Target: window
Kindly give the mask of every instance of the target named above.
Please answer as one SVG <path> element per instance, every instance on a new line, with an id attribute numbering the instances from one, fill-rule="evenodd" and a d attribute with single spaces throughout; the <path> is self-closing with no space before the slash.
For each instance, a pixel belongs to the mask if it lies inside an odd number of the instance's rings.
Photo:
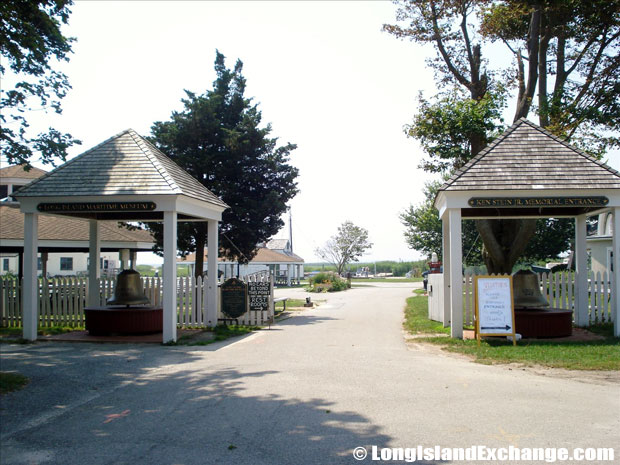
<path id="1" fill-rule="evenodd" d="M 60 257 L 60 270 L 63 271 L 72 271 L 73 269 L 73 258 L 71 257 Z"/>
<path id="2" fill-rule="evenodd" d="M 39 257 L 37 259 L 37 270 L 40 271 L 42 270 L 42 259 L 43 258 Z"/>
<path id="3" fill-rule="evenodd" d="M 9 271 L 9 260 L 8 258 L 4 258 L 3 261 L 3 270 L 5 271 Z"/>
<path id="4" fill-rule="evenodd" d="M 4 198 L 8 196 L 8 186 L 6 185 L 0 185 L 0 198 Z"/>

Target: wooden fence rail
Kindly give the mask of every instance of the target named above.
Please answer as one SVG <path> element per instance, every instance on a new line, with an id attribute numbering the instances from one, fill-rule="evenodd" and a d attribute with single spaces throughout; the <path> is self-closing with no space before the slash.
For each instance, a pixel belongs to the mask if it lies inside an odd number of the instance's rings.
<path id="1" fill-rule="evenodd" d="M 611 306 L 612 290 L 611 286 L 612 278 L 611 274 L 597 272 L 596 274 L 590 273 L 588 277 L 588 290 L 589 298 L 588 305 L 589 325 L 613 322 L 613 312 Z M 575 303 L 575 292 L 574 285 L 575 273 L 571 271 L 551 274 L 541 273 L 539 277 L 542 295 L 548 300 L 550 307 L 574 311 Z M 475 274 L 471 273 L 466 273 L 463 278 L 463 325 L 470 326 L 474 324 L 474 312 L 475 308 L 473 283 Z M 439 304 L 439 300 L 443 298 L 443 291 L 438 293 L 438 289 L 433 289 L 433 295 L 429 297 L 429 317 L 438 321 L 443 321 L 443 303 Z M 430 302 L 433 298 L 437 302 Z"/>
<path id="2" fill-rule="evenodd" d="M 85 325 L 84 309 L 88 301 L 88 278 L 61 278 L 49 279 L 39 278 L 39 297 L 38 310 L 40 327 L 58 326 L 81 327 Z M 204 327 L 207 304 L 207 280 L 200 277 L 179 277 L 177 281 L 177 294 L 178 326 L 184 328 L 193 328 Z M 18 279 L 0 277 L 0 327 L 21 327 L 21 283 Z M 238 319 L 239 324 L 261 326 L 271 323 L 273 319 L 273 278 L 267 271 L 245 277 L 249 281 L 262 281 L 270 280 L 272 292 L 268 311 L 248 311 Z M 144 293 L 155 307 L 162 303 L 162 278 L 142 277 Z M 114 293 L 115 278 L 99 278 L 99 304 L 103 306 Z M 218 308 L 218 318 L 223 318 Z"/>

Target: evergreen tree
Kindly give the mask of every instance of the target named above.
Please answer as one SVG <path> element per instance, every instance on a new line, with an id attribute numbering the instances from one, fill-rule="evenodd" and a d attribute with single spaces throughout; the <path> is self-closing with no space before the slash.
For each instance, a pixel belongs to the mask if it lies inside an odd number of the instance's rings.
<path id="1" fill-rule="evenodd" d="M 223 213 L 220 229 L 220 252 L 228 258 L 245 263 L 253 258 L 258 244 L 266 241 L 281 229 L 283 222 L 280 217 L 286 210 L 286 205 L 298 192 L 296 185 L 297 169 L 288 164 L 290 154 L 297 146 L 293 144 L 278 145 L 276 138 L 270 138 L 271 125 L 260 127 L 262 117 L 257 105 L 245 96 L 246 81 L 242 73 L 243 63 L 238 60 L 232 70 L 226 67 L 224 55 L 216 51 L 215 70 L 217 75 L 212 88 L 200 96 L 186 90 L 186 98 L 182 100 L 185 109 L 179 112 L 173 112 L 169 121 L 153 123 L 151 141 L 162 151 L 231 207 Z M 178 227 L 178 248 L 184 254 L 196 251 L 196 274 L 202 274 L 203 252 L 207 236 L 206 223 L 184 223 Z M 149 225 L 153 232 L 161 248 L 161 226 Z"/>

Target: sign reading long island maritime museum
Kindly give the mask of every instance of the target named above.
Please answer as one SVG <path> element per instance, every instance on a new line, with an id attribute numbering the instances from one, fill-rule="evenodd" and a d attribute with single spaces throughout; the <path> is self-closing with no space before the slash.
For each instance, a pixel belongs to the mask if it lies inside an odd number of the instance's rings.
<path id="1" fill-rule="evenodd" d="M 610 200 L 606 197 L 599 196 L 585 197 L 578 197 L 569 196 L 565 197 L 475 197 L 468 200 L 469 207 L 480 208 L 515 207 L 520 208 L 527 207 L 531 208 L 552 207 L 603 207 L 607 205 Z"/>
<path id="2" fill-rule="evenodd" d="M 58 213 L 85 212 L 109 212 L 140 211 L 154 211 L 157 205 L 153 202 L 74 202 L 72 203 L 41 203 L 37 205 L 37 210 L 41 212 Z"/>

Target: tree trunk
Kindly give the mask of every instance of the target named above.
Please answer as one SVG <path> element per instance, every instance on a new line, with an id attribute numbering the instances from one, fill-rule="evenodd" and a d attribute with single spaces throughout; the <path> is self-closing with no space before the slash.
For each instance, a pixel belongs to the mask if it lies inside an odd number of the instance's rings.
<path id="1" fill-rule="evenodd" d="M 482 219 L 476 221 L 476 227 L 484 243 L 482 255 L 489 274 L 511 274 L 513 266 L 524 251 L 536 230 L 536 219 Z"/>
<path id="2" fill-rule="evenodd" d="M 483 241 L 482 257 L 490 274 L 511 274 L 513 266 L 525 250 L 536 229 L 536 220 L 526 219 L 483 219 L 476 221 L 476 227 Z M 526 78 L 522 59 L 518 54 L 519 82 L 519 92 L 514 121 L 527 116 L 529 112 L 539 76 L 540 30 L 541 32 L 542 8 L 540 4 L 535 4 L 531 15 L 528 33 L 528 73 Z M 542 108 L 543 114 L 547 108 Z"/>

